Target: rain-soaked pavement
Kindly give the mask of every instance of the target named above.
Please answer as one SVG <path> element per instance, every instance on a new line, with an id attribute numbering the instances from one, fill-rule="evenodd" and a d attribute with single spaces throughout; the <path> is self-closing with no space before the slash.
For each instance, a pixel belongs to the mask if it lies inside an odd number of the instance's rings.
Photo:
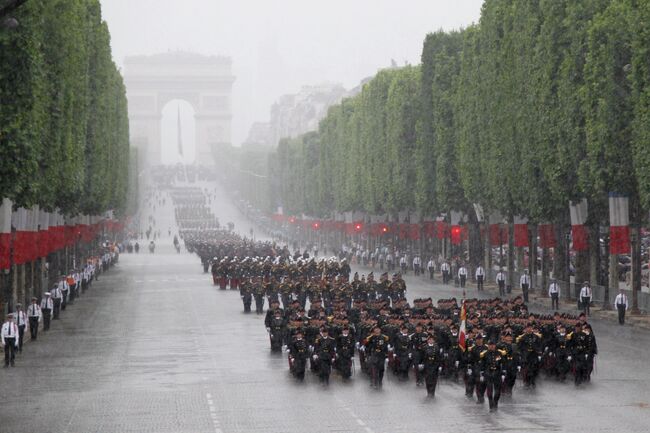
<path id="1" fill-rule="evenodd" d="M 328 389 L 323 389 L 312 376 L 302 384 L 296 384 L 289 375 L 285 356 L 270 354 L 262 316 L 244 315 L 238 293 L 214 289 L 195 256 L 174 253 L 169 240 L 162 240 L 156 253 L 123 254 L 117 266 L 53 323 L 51 331 L 26 346 L 14 369 L 0 370 L 0 433 L 74 432 L 78 433 L 167 432 L 208 433 L 231 432 L 330 432 L 391 433 L 492 431 L 537 432 L 647 432 L 650 427 L 650 333 L 605 322 L 594 323 L 600 354 L 591 384 L 577 389 L 573 385 L 541 380 L 534 391 L 517 387 L 512 398 L 503 398 L 498 413 L 489 413 L 487 407 L 465 399 L 462 385 L 442 382 L 434 399 L 427 399 L 424 389 L 415 387 L 414 382 L 400 383 L 388 373 L 382 390 L 371 390 L 365 377 L 358 372 L 348 384 L 334 377 Z M 460 295 L 459 290 L 409 278 L 409 297 Z M 223 223 L 239 217 L 233 206 L 225 205 L 215 210 Z M 171 206 L 158 211 L 159 228 L 171 223 Z M 238 220 L 235 226 L 247 234 L 251 228 Z"/>

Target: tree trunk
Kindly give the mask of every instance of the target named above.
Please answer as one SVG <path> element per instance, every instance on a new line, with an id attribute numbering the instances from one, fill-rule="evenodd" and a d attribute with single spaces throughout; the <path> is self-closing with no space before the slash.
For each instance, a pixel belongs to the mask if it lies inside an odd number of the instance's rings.
<path id="1" fill-rule="evenodd" d="M 542 251 L 541 267 L 542 265 L 541 274 L 541 286 L 540 288 L 541 292 L 541 296 L 548 297 L 547 289 L 549 284 L 548 281 L 549 273 L 551 268 L 550 266 L 550 256 L 548 248 L 543 248 Z"/>
<path id="2" fill-rule="evenodd" d="M 632 278 L 631 281 L 632 299 L 631 314 L 639 314 L 638 301 L 638 297 L 641 290 L 641 268 L 642 264 L 641 255 L 641 239 L 640 226 L 636 220 L 631 225 L 630 229 L 631 247 L 631 274 Z"/>
<path id="3" fill-rule="evenodd" d="M 492 266 L 491 244 L 489 234 L 489 223 L 487 220 L 485 223 L 485 235 L 484 252 L 484 256 L 485 280 L 491 280 Z"/>
<path id="4" fill-rule="evenodd" d="M 507 266 L 508 271 L 507 274 L 507 286 L 509 286 L 511 290 L 514 288 L 514 278 L 515 274 L 514 259 L 515 254 L 514 239 L 514 225 L 513 218 L 509 216 L 508 227 L 508 243 Z"/>
<path id="5" fill-rule="evenodd" d="M 537 225 L 533 225 L 530 229 L 529 234 L 529 269 L 531 277 L 531 286 L 529 290 L 533 291 L 536 286 L 539 286 L 538 275 L 537 254 Z"/>
<path id="6" fill-rule="evenodd" d="M 555 226 L 556 232 L 556 247 L 554 250 L 553 277 L 557 279 L 563 289 L 565 298 L 572 298 L 571 288 L 569 266 L 568 243 L 568 239 L 566 235 L 566 227 L 563 221 L 559 221 Z"/>

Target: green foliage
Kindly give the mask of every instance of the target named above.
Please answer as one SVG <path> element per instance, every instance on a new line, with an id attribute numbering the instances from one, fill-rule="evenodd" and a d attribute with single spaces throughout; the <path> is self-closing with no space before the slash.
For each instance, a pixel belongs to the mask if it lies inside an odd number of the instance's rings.
<path id="1" fill-rule="evenodd" d="M 21 207 L 37 204 L 46 209 L 60 208 L 67 214 L 85 213 L 97 214 L 112 208 L 120 214 L 126 207 L 129 173 L 129 138 L 126 93 L 120 74 L 112 60 L 108 27 L 101 19 L 99 0 L 35 0 L 27 3 L 17 11 L 17 18 L 21 25 L 16 30 L 0 30 L 0 196 L 12 199 Z"/>
<path id="2" fill-rule="evenodd" d="M 415 210 L 426 216 L 455 209 L 469 213 L 472 203 L 480 203 L 487 212 L 497 211 L 506 216 L 523 215 L 534 222 L 551 221 L 558 223 L 561 231 L 568 220 L 568 201 L 588 198 L 592 223 L 607 223 L 607 192 L 614 191 L 625 193 L 647 210 L 650 205 L 650 92 L 649 29 L 650 5 L 637 0 L 529 0 L 486 0 L 479 23 L 461 31 L 430 33 L 423 43 L 422 66 L 380 71 L 357 95 L 332 108 L 315 133 L 285 141 L 270 159 L 270 176 L 278 176 L 279 195 L 276 200 L 295 213 L 308 212 L 325 216 L 334 211 L 360 210 L 373 214 Z"/>

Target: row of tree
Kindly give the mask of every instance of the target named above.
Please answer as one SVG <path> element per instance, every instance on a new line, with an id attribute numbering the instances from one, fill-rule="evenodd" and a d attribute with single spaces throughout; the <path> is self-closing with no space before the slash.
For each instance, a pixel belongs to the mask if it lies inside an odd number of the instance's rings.
<path id="1" fill-rule="evenodd" d="M 474 204 L 480 204 L 486 215 L 499 214 L 512 224 L 516 217 L 524 217 L 532 224 L 553 223 L 558 240 L 555 257 L 567 255 L 562 241 L 570 227 L 569 204 L 587 198 L 589 209 L 587 224 L 591 235 L 591 267 L 588 252 L 577 258 L 585 280 L 593 273 L 599 252 L 600 227 L 609 225 L 608 194 L 614 192 L 630 198 L 630 224 L 636 237 L 633 251 L 640 252 L 638 230 L 650 208 L 650 26 L 650 2 L 633 0 L 485 0 L 479 23 L 461 31 L 432 33 L 425 38 L 421 66 L 381 71 L 358 95 L 332 107 L 316 132 L 283 140 L 268 162 L 272 202 L 283 205 L 285 212 L 331 218 L 334 212 L 354 211 L 394 215 L 405 209 L 429 217 L 456 210 L 468 215 L 470 226 L 477 226 Z M 556 260 L 555 276 L 568 281 L 566 260 Z"/>
<path id="2" fill-rule="evenodd" d="M 96 215 L 110 209 L 120 213 L 127 206 L 128 172 L 130 153 L 126 94 L 121 75 L 112 59 L 108 26 L 102 19 L 99 0 L 31 0 L 14 12 L 19 27 L 0 29 L 0 197 L 10 198 L 17 207 L 29 208 L 35 204 L 46 210 L 60 209 L 67 215 L 85 214 Z"/>

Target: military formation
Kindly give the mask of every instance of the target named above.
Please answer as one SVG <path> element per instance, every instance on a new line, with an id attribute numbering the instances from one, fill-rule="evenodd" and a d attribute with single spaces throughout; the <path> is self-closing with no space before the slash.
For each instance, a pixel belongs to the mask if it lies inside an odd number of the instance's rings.
<path id="1" fill-rule="evenodd" d="M 213 284 L 221 290 L 239 291 L 244 312 L 263 316 L 272 353 L 286 351 L 290 373 L 301 382 L 309 370 L 324 386 L 328 386 L 332 372 L 349 381 L 358 369 L 367 376 L 372 388 L 381 388 L 386 369 L 400 381 L 414 380 L 417 387 L 424 387 L 429 396 L 435 396 L 438 379 L 463 383 L 466 396 L 481 405 L 487 399 L 491 410 L 497 409 L 501 394 L 510 395 L 518 380 L 527 388 L 534 388 L 541 377 L 562 382 L 572 379 L 577 386 L 590 380 L 597 351 L 596 339 L 585 315 L 542 315 L 530 313 L 522 297 L 488 299 L 441 299 L 435 302 L 431 298 L 408 300 L 406 283 L 400 272 L 362 275 L 353 272 L 346 257 L 314 258 L 307 250 L 290 252 L 289 247 L 268 241 L 256 241 L 242 237 L 230 230 L 215 228 L 181 231 L 187 249 L 200 257 L 206 273 L 211 273 Z M 184 203 L 192 209 L 199 209 L 201 205 Z M 200 211 L 203 218 L 212 218 L 208 212 Z"/>
<path id="2" fill-rule="evenodd" d="M 577 386 L 590 380 L 597 351 L 596 339 L 585 315 L 576 316 L 556 314 L 548 316 L 529 313 L 522 298 L 481 300 L 475 299 L 442 299 L 434 303 L 431 298 L 408 301 L 406 284 L 400 273 L 382 273 L 377 280 L 372 272 L 367 275 L 352 274 L 348 261 L 334 258 L 316 260 L 300 250 L 290 254 L 288 248 L 269 243 L 254 242 L 223 234 L 224 243 L 203 241 L 203 248 L 213 254 L 210 260 L 213 284 L 223 290 L 239 290 L 245 313 L 263 314 L 272 352 L 287 351 L 290 371 L 297 380 L 303 381 L 307 370 L 313 372 L 325 386 L 334 370 L 346 381 L 355 373 L 355 360 L 374 388 L 381 388 L 386 368 L 401 381 L 415 380 L 416 385 L 425 387 L 428 395 L 434 396 L 438 378 L 464 383 L 466 396 L 482 404 L 487 396 L 491 410 L 497 408 L 501 394 L 511 394 L 518 379 L 527 387 L 534 388 L 540 376 L 563 382 L 571 378 Z"/>

